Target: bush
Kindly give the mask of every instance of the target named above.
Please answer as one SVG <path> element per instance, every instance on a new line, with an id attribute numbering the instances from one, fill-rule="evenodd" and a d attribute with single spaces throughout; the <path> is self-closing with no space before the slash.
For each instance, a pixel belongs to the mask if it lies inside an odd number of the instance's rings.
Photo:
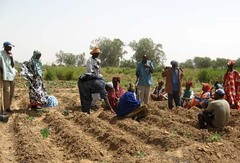
<path id="1" fill-rule="evenodd" d="M 46 70 L 46 74 L 45 72 L 44 79 L 47 80 L 52 81 L 56 79 L 56 74 L 54 70 L 50 68 L 49 68 L 47 69 Z"/>

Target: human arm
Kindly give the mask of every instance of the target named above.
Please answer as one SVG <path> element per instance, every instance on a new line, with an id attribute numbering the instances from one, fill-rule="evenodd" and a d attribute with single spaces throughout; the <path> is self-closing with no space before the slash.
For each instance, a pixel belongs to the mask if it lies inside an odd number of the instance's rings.
<path id="1" fill-rule="evenodd" d="M 111 105 L 110 104 L 110 103 L 107 97 L 105 97 L 104 100 L 107 105 L 107 107 L 111 108 L 110 109 L 110 112 L 115 114 L 115 113 Z"/>

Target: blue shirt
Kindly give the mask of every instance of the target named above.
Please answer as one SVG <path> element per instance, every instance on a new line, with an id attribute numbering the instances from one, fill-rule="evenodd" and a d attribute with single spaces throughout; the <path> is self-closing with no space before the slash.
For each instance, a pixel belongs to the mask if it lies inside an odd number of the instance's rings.
<path id="1" fill-rule="evenodd" d="M 172 73 L 173 71 L 173 79 L 172 77 L 173 81 L 173 91 L 175 92 L 179 91 L 179 82 L 178 73 L 179 75 L 178 69 L 173 69 Z"/>
<path id="2" fill-rule="evenodd" d="M 153 85 L 152 74 L 151 76 L 150 68 L 146 68 L 144 67 L 145 63 L 143 63 L 142 61 L 137 63 L 137 67 L 136 71 L 139 75 L 139 80 L 137 85 L 145 86 L 149 86 Z M 146 64 L 150 65 L 152 68 L 153 70 L 154 68 L 153 62 L 152 62 L 149 60 L 148 59 Z"/>
<path id="3" fill-rule="evenodd" d="M 134 94 L 134 92 L 133 92 L 127 91 L 129 92 L 125 92 L 120 98 L 118 106 L 117 115 L 117 116 L 122 117 L 126 116 L 140 106 L 140 104 L 141 104 L 139 100 L 137 100 Z"/>

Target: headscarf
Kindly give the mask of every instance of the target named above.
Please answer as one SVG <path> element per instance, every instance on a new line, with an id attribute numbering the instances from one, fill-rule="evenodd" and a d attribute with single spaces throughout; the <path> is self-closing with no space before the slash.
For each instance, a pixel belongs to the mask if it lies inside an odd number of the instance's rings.
<path id="1" fill-rule="evenodd" d="M 37 51 L 34 51 L 33 54 L 33 56 L 32 56 L 30 61 L 33 67 L 35 72 L 33 72 L 37 74 L 35 75 L 42 76 L 42 63 L 39 59 L 35 58 L 38 56 L 36 55 L 41 55 L 41 52 Z"/>
<path id="2" fill-rule="evenodd" d="M 203 85 L 203 91 L 206 92 L 210 92 L 211 90 L 211 86 L 207 83 L 202 83 Z"/>
<path id="3" fill-rule="evenodd" d="M 235 61 L 233 60 L 229 60 L 228 63 L 229 66 L 233 66 L 235 63 Z"/>
<path id="4" fill-rule="evenodd" d="M 192 87 L 190 86 L 192 86 L 192 82 L 190 81 L 186 81 L 186 86 Z"/>

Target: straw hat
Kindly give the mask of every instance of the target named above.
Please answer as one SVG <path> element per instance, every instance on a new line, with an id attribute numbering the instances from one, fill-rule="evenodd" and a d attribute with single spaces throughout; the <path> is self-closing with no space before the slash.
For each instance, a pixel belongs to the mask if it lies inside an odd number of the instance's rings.
<path id="1" fill-rule="evenodd" d="M 101 52 L 99 48 L 95 47 L 90 53 L 91 54 L 100 54 Z"/>

